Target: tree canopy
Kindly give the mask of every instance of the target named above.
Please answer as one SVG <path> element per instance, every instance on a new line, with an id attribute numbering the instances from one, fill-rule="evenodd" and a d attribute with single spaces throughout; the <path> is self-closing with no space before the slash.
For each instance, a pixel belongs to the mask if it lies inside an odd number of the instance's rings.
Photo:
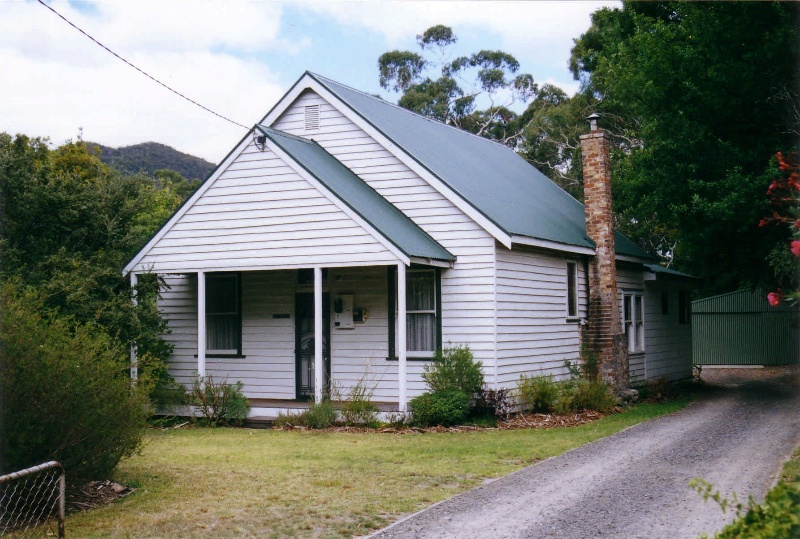
<path id="1" fill-rule="evenodd" d="M 453 57 L 452 47 L 459 41 L 451 28 L 443 25 L 435 25 L 416 37 L 421 53 L 396 50 L 383 53 L 378 60 L 380 86 L 388 90 L 401 93 L 399 105 L 420 114 L 515 147 L 518 143 L 521 132 L 518 114 L 510 108 L 516 103 L 525 103 L 538 93 L 539 88 L 530 74 L 518 73 L 520 65 L 515 57 L 503 51 L 481 50 L 466 56 Z"/>
<path id="2" fill-rule="evenodd" d="M 705 279 L 707 292 L 721 292 L 771 279 L 767 261 L 776 245 L 783 244 L 777 232 L 757 227 L 767 209 L 766 190 L 775 171 L 773 157 L 779 150 L 791 150 L 800 134 L 798 107 L 799 71 L 797 4 L 782 3 L 756 3 L 626 2 L 621 9 L 601 9 L 592 16 L 593 26 L 575 42 L 571 60 L 572 73 L 582 82 L 584 95 L 595 100 L 597 109 L 607 120 L 606 126 L 617 136 L 618 149 L 613 158 L 615 206 L 622 230 L 652 251 L 673 259 L 676 267 Z"/>

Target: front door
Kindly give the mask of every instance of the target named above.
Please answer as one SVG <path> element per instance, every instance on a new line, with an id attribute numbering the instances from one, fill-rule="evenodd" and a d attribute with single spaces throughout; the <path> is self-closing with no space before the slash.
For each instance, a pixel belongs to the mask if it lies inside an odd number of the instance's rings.
<path id="1" fill-rule="evenodd" d="M 296 398 L 300 400 L 313 400 L 315 393 L 315 360 L 314 293 L 296 293 L 296 315 L 295 319 L 296 339 Z M 322 345 L 323 363 L 325 371 L 323 393 L 330 395 L 330 297 L 329 293 L 324 293 L 322 310 L 323 320 L 323 341 Z"/>

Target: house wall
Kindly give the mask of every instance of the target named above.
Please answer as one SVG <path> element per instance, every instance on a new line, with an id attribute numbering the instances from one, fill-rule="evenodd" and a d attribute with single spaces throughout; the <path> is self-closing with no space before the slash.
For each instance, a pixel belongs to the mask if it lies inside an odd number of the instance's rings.
<path id="1" fill-rule="evenodd" d="M 298 285 L 295 270 L 242 272 L 242 351 L 244 358 L 206 358 L 206 373 L 218 379 L 244 382 L 244 393 L 248 398 L 295 399 L 295 293 L 313 293 L 313 286 Z M 362 381 L 373 393 L 373 401 L 394 402 L 398 399 L 398 362 L 388 360 L 388 273 L 386 267 L 365 267 L 361 268 L 330 268 L 323 291 L 334 297 L 338 295 L 354 295 L 354 307 L 368 309 L 368 318 L 351 329 L 330 328 L 332 389 L 346 397 L 351 388 Z M 171 333 L 164 337 L 176 347 L 169 362 L 170 373 L 182 384 L 190 386 L 197 373 L 197 300 L 195 275 L 164 275 L 170 289 L 162 293 L 160 308 L 167 318 Z M 408 389 L 409 399 L 427 390 L 421 376 L 425 361 L 408 361 Z M 274 318 L 276 314 L 290 316 Z"/>
<path id="2" fill-rule="evenodd" d="M 580 340 L 580 328 L 577 320 L 567 321 L 567 261 L 576 261 L 578 269 L 578 318 L 585 318 L 587 314 L 587 286 L 585 266 L 579 256 L 570 257 L 519 246 L 511 250 L 497 244 L 497 323 L 498 359 L 498 384 L 502 387 L 515 387 L 521 374 L 540 374 L 551 373 L 563 378 L 568 372 L 564 365 L 564 361 L 576 362 L 579 358 Z"/>
<path id="3" fill-rule="evenodd" d="M 488 382 L 493 382 L 495 365 L 494 294 L 495 255 L 493 237 L 361 128 L 314 92 L 306 91 L 271 125 L 276 129 L 315 140 L 458 258 L 455 267 L 444 271 L 442 277 L 442 320 L 443 344 L 468 344 L 477 359 L 483 362 Z M 309 131 L 305 129 L 305 109 L 306 105 L 320 105 L 320 128 Z M 415 372 L 421 369 L 417 362 L 409 362 L 410 396 L 420 382 Z"/>
<path id="4" fill-rule="evenodd" d="M 626 292 L 644 292 L 644 285 L 643 274 L 641 266 L 635 266 L 628 264 L 617 263 L 617 277 L 618 301 L 620 312 L 620 321 L 624 321 L 623 300 L 623 294 Z M 628 354 L 630 380 L 634 382 L 646 380 L 646 365 L 647 343 L 647 336 L 649 332 L 648 317 L 648 298 L 644 297 L 644 311 L 645 351 L 641 353 L 630 353 Z"/>
<path id="5" fill-rule="evenodd" d="M 647 362 L 646 376 L 648 380 L 666 378 L 671 381 L 686 379 L 692 377 L 692 333 L 691 324 L 679 324 L 679 290 L 686 290 L 688 286 L 677 283 L 652 281 L 645 284 L 645 342 Z M 662 291 L 666 291 L 668 299 L 668 314 L 662 313 Z"/>
<path id="6" fill-rule="evenodd" d="M 397 257 L 363 227 L 328 199 L 313 185 L 298 174 L 270 150 L 261 152 L 251 143 L 187 210 L 147 253 L 136 268 L 157 272 L 238 269 L 259 269 L 345 265 L 396 263 Z"/>

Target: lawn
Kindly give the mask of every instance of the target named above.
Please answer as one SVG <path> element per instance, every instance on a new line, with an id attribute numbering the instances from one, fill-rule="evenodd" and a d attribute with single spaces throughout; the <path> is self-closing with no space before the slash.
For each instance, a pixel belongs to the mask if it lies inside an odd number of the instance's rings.
<path id="1" fill-rule="evenodd" d="M 70 537 L 137 538 L 253 537 L 264 538 L 302 537 L 315 538 L 351 537 L 366 534 L 401 517 L 480 484 L 659 415 L 675 411 L 686 405 L 685 401 L 662 404 L 644 404 L 580 427 L 506 431 L 492 430 L 438 434 L 410 434 L 285 431 L 218 428 L 191 428 L 150 431 L 140 454 L 121 463 L 115 480 L 137 488 L 136 492 L 110 506 L 67 516 L 67 532 Z"/>

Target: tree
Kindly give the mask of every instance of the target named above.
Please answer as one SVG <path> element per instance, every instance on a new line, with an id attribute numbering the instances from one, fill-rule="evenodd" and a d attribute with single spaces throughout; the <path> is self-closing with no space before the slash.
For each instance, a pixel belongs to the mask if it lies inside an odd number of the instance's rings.
<path id="1" fill-rule="evenodd" d="M 751 3 L 625 2 L 622 9 L 602 9 L 594 14 L 592 27 L 576 41 L 571 60 L 572 73 L 582 82 L 584 93 L 596 100 L 599 113 L 612 121 L 609 127 L 618 143 L 613 156 L 615 207 L 623 231 L 646 247 L 674 259 L 675 267 L 706 279 L 705 293 L 721 292 L 769 280 L 768 255 L 776 244 L 785 241 L 785 233 L 757 227 L 768 206 L 764 193 L 770 181 L 769 160 L 776 151 L 791 149 L 800 133 L 798 112 L 798 5 L 787 3 Z"/>
<path id="2" fill-rule="evenodd" d="M 521 129 L 517 114 L 510 108 L 516 103 L 529 101 L 539 90 L 531 75 L 519 73 L 519 62 L 511 55 L 502 51 L 481 50 L 468 56 L 452 57 L 452 46 L 457 43 L 457 37 L 449 27 L 437 24 L 416 37 L 418 45 L 431 59 L 415 52 L 395 50 L 384 53 L 378 59 L 380 85 L 387 90 L 402 93 L 398 105 L 423 115 L 514 147 L 520 143 Z M 485 101 L 489 105 L 483 109 L 477 108 Z M 471 77 L 472 83 L 466 82 Z"/>
<path id="3" fill-rule="evenodd" d="M 121 272 L 123 266 L 172 213 L 183 200 L 169 188 L 157 189 L 151 178 L 143 175 L 125 175 L 104 165 L 91 147 L 80 141 L 50 151 L 45 140 L 0 134 L 0 191 L 5 209 L 0 220 L 3 229 L 0 238 L 0 281 L 16 278 L 45 297 L 43 308 L 57 311 L 59 316 L 71 317 L 76 324 L 96 324 L 124 351 L 135 342 L 141 355 L 156 369 L 170 355 L 170 345 L 162 337 L 168 331 L 165 322 L 159 315 L 155 300 L 159 287 L 157 279 L 141 278 L 137 284 L 138 303 L 131 302 L 132 291 Z"/>

